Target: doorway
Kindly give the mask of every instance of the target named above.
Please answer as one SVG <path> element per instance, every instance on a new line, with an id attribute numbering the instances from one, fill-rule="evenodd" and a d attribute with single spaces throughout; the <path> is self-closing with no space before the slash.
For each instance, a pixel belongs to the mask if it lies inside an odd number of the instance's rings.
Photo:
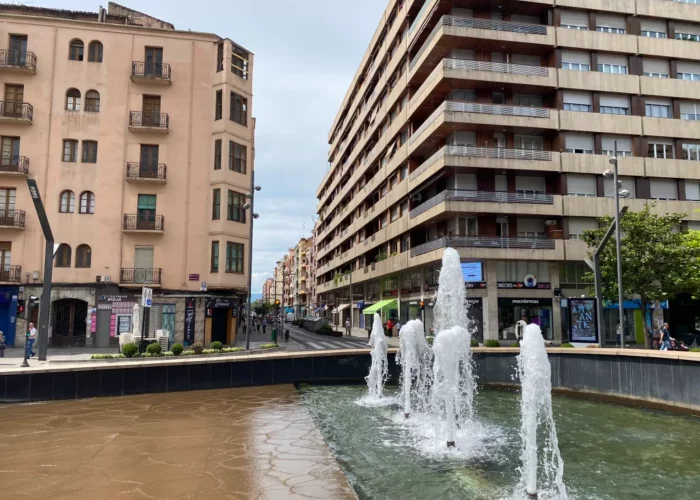
<path id="1" fill-rule="evenodd" d="M 156 211 L 157 195 L 138 194 L 137 217 L 137 229 L 142 230 L 156 230 Z"/>
<path id="2" fill-rule="evenodd" d="M 163 49 L 159 47 L 145 47 L 145 64 L 144 73 L 146 77 L 161 77 L 163 72 L 162 66 L 163 60 Z"/>
<path id="3" fill-rule="evenodd" d="M 160 119 L 160 106 L 161 102 L 160 96 L 146 95 L 143 96 L 142 115 L 142 126 L 148 126 L 157 127 L 161 126 Z"/>
<path id="4" fill-rule="evenodd" d="M 0 169 L 6 171 L 12 171 L 17 170 L 19 163 L 20 137 L 3 137 L 1 139 L 1 158 Z"/>
<path id="5" fill-rule="evenodd" d="M 9 84 L 5 84 L 4 102 L 5 100 L 3 115 L 7 117 L 21 117 L 22 113 L 23 95 L 24 87 L 23 85 Z"/>
<path id="6" fill-rule="evenodd" d="M 28 36 L 24 35 L 10 35 L 10 39 L 8 55 L 8 65 L 18 65 L 22 66 L 26 64 Z"/>
<path id="7" fill-rule="evenodd" d="M 231 309 L 216 308 L 212 310 L 212 323 L 211 342 L 218 341 L 225 345 L 228 341 L 228 319 L 231 314 Z"/>
<path id="8" fill-rule="evenodd" d="M 144 178 L 158 178 L 158 173 L 159 145 L 148 145 L 142 144 L 140 154 L 140 162 L 139 177 Z"/>
<path id="9" fill-rule="evenodd" d="M 134 273 L 133 282 L 143 284 L 152 282 L 153 256 L 154 251 L 153 247 L 135 247 L 134 266 Z"/>
<path id="10" fill-rule="evenodd" d="M 84 347 L 86 340 L 86 321 L 88 309 L 88 305 L 85 301 L 77 299 L 62 299 L 53 302 L 53 324 L 52 345 L 56 347 Z"/>

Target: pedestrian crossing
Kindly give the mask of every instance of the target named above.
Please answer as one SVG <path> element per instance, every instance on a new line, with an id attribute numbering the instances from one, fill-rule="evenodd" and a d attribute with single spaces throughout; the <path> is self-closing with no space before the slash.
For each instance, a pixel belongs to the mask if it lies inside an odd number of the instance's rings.
<path id="1" fill-rule="evenodd" d="M 313 342 L 309 341 L 301 342 L 311 347 L 318 350 L 350 349 L 354 349 L 367 348 L 367 342 L 351 340 L 345 341 L 317 341 Z"/>

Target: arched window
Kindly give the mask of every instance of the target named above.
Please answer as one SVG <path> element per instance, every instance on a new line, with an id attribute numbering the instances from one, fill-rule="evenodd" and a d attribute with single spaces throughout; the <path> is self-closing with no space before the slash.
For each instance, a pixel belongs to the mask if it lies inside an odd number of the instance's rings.
<path id="1" fill-rule="evenodd" d="M 83 41 L 79 39 L 75 39 L 70 42 L 69 55 L 69 59 L 76 61 L 83 61 L 84 47 Z"/>
<path id="2" fill-rule="evenodd" d="M 60 197 L 60 201 L 59 212 L 62 213 L 73 213 L 74 211 L 75 197 L 73 191 L 67 190 L 61 193 Z"/>
<path id="3" fill-rule="evenodd" d="M 100 94 L 95 90 L 90 90 L 86 92 L 85 104 L 84 109 L 87 112 L 99 112 L 100 108 Z"/>
<path id="4" fill-rule="evenodd" d="M 76 252 L 75 268 L 91 268 L 91 250 L 90 245 L 82 244 L 77 247 Z"/>
<path id="5" fill-rule="evenodd" d="M 80 206 L 79 213 L 84 214 L 94 214 L 95 206 L 95 196 L 91 191 L 86 191 L 80 194 Z"/>
<path id="6" fill-rule="evenodd" d="M 98 41 L 93 41 L 89 43 L 88 54 L 88 62 L 102 62 L 103 54 L 103 45 Z"/>
<path id="7" fill-rule="evenodd" d="M 58 249 L 56 253 L 55 262 L 55 267 L 70 267 L 71 261 L 71 247 L 66 244 L 60 244 Z"/>
<path id="8" fill-rule="evenodd" d="M 67 90 L 66 97 L 66 102 L 65 109 L 71 111 L 80 111 L 80 103 L 81 95 L 80 90 L 73 88 Z"/>

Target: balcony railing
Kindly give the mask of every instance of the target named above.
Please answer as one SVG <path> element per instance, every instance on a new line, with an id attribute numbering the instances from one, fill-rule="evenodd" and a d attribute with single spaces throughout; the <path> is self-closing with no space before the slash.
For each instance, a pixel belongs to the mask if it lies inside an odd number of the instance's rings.
<path id="1" fill-rule="evenodd" d="M 460 59 L 447 58 L 443 60 L 443 65 L 445 69 L 449 69 L 490 72 L 512 74 L 522 75 L 541 76 L 545 77 L 549 75 L 549 68 L 545 66 L 535 66 L 516 64 L 481 61 L 466 60 Z"/>
<path id="2" fill-rule="evenodd" d="M 554 197 L 550 194 L 531 192 L 533 191 L 501 192 L 484 191 L 472 190 L 445 190 L 411 210 L 409 214 L 410 218 L 414 218 L 445 201 L 464 201 L 477 202 L 500 203 L 554 204 Z"/>
<path id="3" fill-rule="evenodd" d="M 409 144 L 411 144 L 445 112 L 487 114 L 492 115 L 550 119 L 550 110 L 546 108 L 531 107 L 504 105 L 488 104 L 484 104 L 472 102 L 454 101 L 445 101 L 439 106 L 409 138 Z"/>
<path id="4" fill-rule="evenodd" d="M 33 119 L 33 108 L 31 104 L 19 101 L 0 101 L 0 117 L 21 120 L 25 120 L 31 122 Z"/>
<path id="5" fill-rule="evenodd" d="M 35 72 L 37 60 L 35 53 L 25 51 L 2 49 L 0 52 L 0 67 L 7 67 L 24 69 Z"/>
<path id="6" fill-rule="evenodd" d="M 417 246 L 411 249 L 411 257 L 415 257 L 436 250 L 448 247 L 461 248 L 511 249 L 527 249 L 550 250 L 555 248 L 555 240 L 544 238 L 511 238 L 491 237 L 469 236 L 445 236 Z"/>
<path id="7" fill-rule="evenodd" d="M 25 228 L 25 212 L 22 210 L 0 210 L 0 227 L 4 227 Z"/>
<path id="8" fill-rule="evenodd" d="M 165 164 L 148 164 L 132 162 L 127 162 L 127 180 L 155 180 L 166 181 L 167 167 Z"/>
<path id="9" fill-rule="evenodd" d="M 149 217 L 147 216 L 141 216 L 137 214 L 124 214 L 123 219 L 123 230 L 128 231 L 155 231 L 162 232 L 164 229 L 164 215 L 157 215 Z"/>
<path id="10" fill-rule="evenodd" d="M 171 82 L 171 69 L 169 64 L 161 63 L 148 63 L 137 61 L 132 63 L 132 79 L 155 80 L 166 82 Z"/>
<path id="11" fill-rule="evenodd" d="M 547 26 L 545 25 L 513 22 L 474 18 L 443 15 L 431 33 L 427 38 L 422 46 L 411 61 L 410 66 L 411 71 L 416 63 L 431 44 L 437 32 L 444 26 L 450 26 L 460 28 L 466 28 L 507 32 L 532 35 L 547 35 Z"/>
<path id="12" fill-rule="evenodd" d="M 0 159 L 0 172 L 8 172 L 24 174 L 28 174 L 29 163 L 29 159 L 25 157 L 17 156 L 2 156 Z"/>
<path id="13" fill-rule="evenodd" d="M 21 280 L 21 266 L 5 265 L 0 270 L 0 281 L 5 282 L 15 282 L 19 283 Z"/>
<path id="14" fill-rule="evenodd" d="M 169 118 L 167 113 L 131 111 L 130 113 L 129 124 L 130 127 L 143 127 L 156 128 L 165 130 L 169 130 Z"/>
<path id="15" fill-rule="evenodd" d="M 162 269 L 158 268 L 151 269 L 149 268 L 122 268 L 120 275 L 120 284 L 161 284 L 161 277 Z"/>
<path id="16" fill-rule="evenodd" d="M 459 156 L 497 159 L 516 160 L 551 161 L 552 157 L 551 151 L 523 149 L 501 148 L 495 148 L 468 146 L 459 146 L 449 145 L 442 148 L 429 158 L 414 171 L 410 174 L 409 179 L 413 180 L 420 175 L 438 161 L 445 156 Z"/>

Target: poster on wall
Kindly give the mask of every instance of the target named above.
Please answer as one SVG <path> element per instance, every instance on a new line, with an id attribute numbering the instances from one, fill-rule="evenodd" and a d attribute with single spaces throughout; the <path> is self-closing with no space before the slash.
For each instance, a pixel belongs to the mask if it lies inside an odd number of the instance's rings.
<path id="1" fill-rule="evenodd" d="M 186 298 L 186 306 L 184 322 L 184 344 L 188 346 L 194 344 L 195 332 L 195 298 Z"/>
<path id="2" fill-rule="evenodd" d="M 570 338 L 572 342 L 597 342 L 598 338 L 595 303 L 595 299 L 579 299 L 569 298 L 570 329 Z"/>

